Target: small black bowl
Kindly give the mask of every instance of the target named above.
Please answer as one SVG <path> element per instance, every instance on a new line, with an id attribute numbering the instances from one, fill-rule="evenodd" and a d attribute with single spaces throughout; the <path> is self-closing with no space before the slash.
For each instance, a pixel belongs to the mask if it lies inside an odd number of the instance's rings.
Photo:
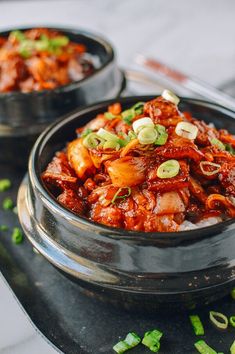
<path id="1" fill-rule="evenodd" d="M 118 69 L 115 56 L 114 51 L 110 43 L 98 35 L 77 29 L 57 28 L 45 27 L 60 32 L 67 36 L 71 41 L 84 44 L 87 48 L 87 52 L 96 57 L 100 63 L 94 73 L 82 80 L 73 82 L 67 85 L 61 86 L 53 90 L 36 91 L 28 93 L 16 92 L 0 93 L 0 149 L 6 151 L 6 154 L 1 154 L 0 159 L 1 163 L 13 161 L 20 163 L 25 160 L 33 141 L 35 141 L 37 136 L 52 122 L 57 118 L 62 116 L 80 107 L 105 99 L 118 97 L 125 84 L 124 74 Z M 14 28 L 0 32 L 0 36 L 6 37 Z M 19 158 L 15 161 L 15 152 L 17 148 Z M 16 28 L 24 31 L 32 28 Z"/>
<path id="2" fill-rule="evenodd" d="M 75 129 L 83 125 L 99 113 L 105 111 L 112 101 L 106 101 L 77 112 L 49 127 L 38 139 L 32 151 L 29 163 L 29 175 L 23 182 L 18 195 L 18 205 L 20 221 L 25 232 L 34 247 L 57 268 L 77 282 L 102 298 L 111 300 L 115 303 L 122 303 L 129 307 L 141 302 L 141 308 L 149 308 L 183 304 L 189 306 L 204 304 L 217 299 L 227 294 L 234 285 L 235 279 L 235 224 L 234 219 L 208 227 L 194 230 L 175 233 L 148 233 L 136 232 L 113 228 L 98 224 L 81 217 L 62 207 L 48 191 L 43 184 L 40 177 L 46 166 L 56 151 L 64 147 L 65 143 L 72 140 L 75 136 Z M 235 113 L 215 104 L 193 99 L 187 99 L 181 98 L 180 110 L 192 112 L 193 116 L 215 124 L 219 128 L 227 128 L 230 132 L 235 133 Z M 147 101 L 153 97 L 143 97 L 120 98 L 121 105 L 126 108 L 138 101 Z"/>

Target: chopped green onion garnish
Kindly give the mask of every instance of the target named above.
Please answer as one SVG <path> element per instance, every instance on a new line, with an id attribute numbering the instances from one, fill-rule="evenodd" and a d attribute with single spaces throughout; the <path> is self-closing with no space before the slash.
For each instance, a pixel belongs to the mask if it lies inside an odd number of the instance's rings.
<path id="1" fill-rule="evenodd" d="M 51 38 L 49 39 L 50 43 L 51 46 L 60 47 L 68 45 L 69 41 L 69 38 L 65 36 L 57 36 L 53 38 Z"/>
<path id="2" fill-rule="evenodd" d="M 202 171 L 204 175 L 210 176 L 218 173 L 221 167 L 221 165 L 208 161 L 201 161 L 199 165 L 201 170 Z M 212 169 L 210 172 L 209 167 L 213 167 L 213 171 Z M 206 167 L 207 167 L 207 169 L 203 168 Z"/>
<path id="3" fill-rule="evenodd" d="M 11 38 L 15 39 L 20 42 L 24 40 L 25 40 L 25 36 L 23 32 L 19 30 L 15 30 L 17 31 L 12 31 L 9 36 L 10 40 Z"/>
<path id="4" fill-rule="evenodd" d="M 124 341 L 128 344 L 130 348 L 132 348 L 138 345 L 141 341 L 141 339 L 136 333 L 132 332 L 130 333 L 126 336 L 126 337 Z"/>
<path id="5" fill-rule="evenodd" d="M 12 237 L 12 242 L 16 244 L 18 244 L 22 243 L 23 239 L 23 234 L 21 230 L 17 227 L 16 226 L 13 230 Z"/>
<path id="6" fill-rule="evenodd" d="M 0 182 L 0 192 L 7 191 L 9 188 L 10 190 L 11 185 L 11 181 L 8 179 L 1 179 Z"/>
<path id="7" fill-rule="evenodd" d="M 149 348 L 150 350 L 154 352 L 158 352 L 160 348 L 160 340 L 163 334 L 163 333 L 156 329 L 155 330 L 146 332 L 142 341 L 142 344 Z"/>
<path id="8" fill-rule="evenodd" d="M 14 204 L 11 198 L 8 197 L 3 200 L 3 204 L 2 205 L 4 210 L 12 210 L 14 208 Z"/>
<path id="9" fill-rule="evenodd" d="M 130 109 L 123 111 L 121 114 L 123 120 L 126 124 L 131 125 L 133 119 L 136 115 L 135 111 L 133 109 Z"/>
<path id="10" fill-rule="evenodd" d="M 167 141 L 168 137 L 168 133 L 166 132 L 166 128 L 163 126 L 159 124 L 158 123 L 155 127 L 156 130 L 158 134 L 158 136 L 155 142 L 156 145 L 164 145 Z"/>
<path id="11" fill-rule="evenodd" d="M 204 340 L 200 340 L 198 341 L 194 344 L 194 345 L 196 349 L 197 349 L 199 353 L 204 354 L 216 354 L 218 353 L 209 346 L 207 344 Z"/>
<path id="12" fill-rule="evenodd" d="M 122 187 L 120 188 L 119 188 L 117 192 L 115 194 L 111 202 L 113 204 L 115 203 L 117 199 L 124 199 L 130 196 L 131 194 L 131 188 L 129 187 Z M 124 192 L 122 193 L 125 193 L 120 195 L 120 193 Z M 125 194 L 126 189 L 127 191 Z"/>
<path id="13" fill-rule="evenodd" d="M 177 135 L 187 139 L 194 140 L 197 136 L 198 132 L 198 128 L 194 124 L 187 122 L 183 121 L 178 123 L 175 129 L 175 131 Z"/>
<path id="14" fill-rule="evenodd" d="M 0 225 L 0 231 L 7 231 L 9 229 L 7 225 Z"/>
<path id="15" fill-rule="evenodd" d="M 235 341 L 234 341 L 231 346 L 230 348 L 230 352 L 231 354 L 235 354 Z"/>
<path id="16" fill-rule="evenodd" d="M 144 105 L 144 103 L 143 102 L 139 102 L 137 103 L 129 109 L 126 110 L 121 113 L 122 118 L 126 124 L 131 125 L 131 123 L 134 117 L 143 113 Z"/>
<path id="17" fill-rule="evenodd" d="M 178 105 L 180 101 L 180 100 L 174 93 L 169 90 L 165 89 L 162 94 L 162 96 L 164 99 L 173 103 L 176 105 Z"/>
<path id="18" fill-rule="evenodd" d="M 115 148 L 118 149 L 118 143 L 120 146 L 124 146 L 129 142 L 122 139 L 121 139 L 116 135 L 102 128 L 101 127 L 97 133 L 97 135 L 108 142 L 115 144 Z"/>
<path id="19" fill-rule="evenodd" d="M 117 142 L 119 138 L 114 134 L 102 128 L 101 127 L 97 133 L 98 136 L 107 141 L 115 141 Z"/>
<path id="20" fill-rule="evenodd" d="M 228 318 L 223 314 L 218 312 L 212 311 L 210 311 L 209 316 L 209 317 L 211 321 L 217 328 L 222 329 L 227 329 L 228 325 Z"/>
<path id="21" fill-rule="evenodd" d="M 225 150 L 226 149 L 224 144 L 219 140 L 216 138 L 212 138 L 208 140 L 210 141 L 210 143 L 215 146 L 219 149 L 221 150 Z"/>
<path id="22" fill-rule="evenodd" d="M 18 214 L 18 209 L 16 205 L 12 210 L 14 214 L 15 213 L 17 216 Z"/>
<path id="23" fill-rule="evenodd" d="M 103 144 L 105 141 L 104 139 L 100 137 L 97 133 L 91 133 L 89 134 L 85 137 L 83 141 L 83 145 L 88 148 L 96 148 L 99 144 Z"/>
<path id="24" fill-rule="evenodd" d="M 229 321 L 232 327 L 235 327 L 235 316 L 231 316 L 229 319 Z"/>
<path id="25" fill-rule="evenodd" d="M 235 288 L 233 288 L 230 293 L 231 297 L 235 300 Z"/>
<path id="26" fill-rule="evenodd" d="M 195 333 L 197 335 L 204 335 L 204 330 L 203 325 L 198 315 L 190 315 L 189 317 Z"/>
<path id="27" fill-rule="evenodd" d="M 121 354 L 125 352 L 130 349 L 128 344 L 127 344 L 123 341 L 118 342 L 115 346 L 114 344 L 113 349 L 116 353 Z"/>
<path id="28" fill-rule="evenodd" d="M 144 102 L 140 102 L 136 103 L 134 106 L 133 104 L 132 110 L 133 108 L 136 113 L 136 115 L 138 115 L 143 114 L 144 108 Z"/>
<path id="29" fill-rule="evenodd" d="M 128 350 L 135 347 L 136 346 L 141 342 L 141 338 L 136 334 L 137 333 L 131 332 L 126 337 L 124 341 L 121 341 L 116 344 L 113 348 L 117 353 L 123 353 Z"/>
<path id="30" fill-rule="evenodd" d="M 119 150 L 120 148 L 120 144 L 115 141 L 106 141 L 103 145 L 103 149 L 112 149 Z"/>
<path id="31" fill-rule="evenodd" d="M 117 117 L 110 112 L 105 112 L 104 114 L 105 118 L 112 120 L 113 119 Z"/>
<path id="32" fill-rule="evenodd" d="M 235 149 L 229 144 L 224 144 L 225 146 L 226 152 L 227 150 L 230 154 L 235 155 Z"/>
<path id="33" fill-rule="evenodd" d="M 88 135 L 93 132 L 92 129 L 88 128 L 87 128 L 81 133 L 81 137 L 84 138 Z"/>
<path id="34" fill-rule="evenodd" d="M 26 39 L 20 43 L 19 48 L 18 50 L 20 55 L 25 59 L 29 58 L 32 54 L 32 53 L 35 48 L 35 44 L 33 40 Z"/>
<path id="35" fill-rule="evenodd" d="M 140 130 L 137 137 L 141 145 L 142 144 L 151 144 L 155 142 L 158 136 L 158 134 L 154 127 L 145 127 Z"/>
<path id="36" fill-rule="evenodd" d="M 133 131 L 129 131 L 128 133 L 128 137 L 131 141 L 132 140 L 137 138 L 137 136 Z"/>
<path id="37" fill-rule="evenodd" d="M 168 160 L 163 163 L 158 167 L 157 171 L 157 175 L 158 177 L 163 179 L 166 178 L 170 178 L 174 177 L 178 174 L 180 169 L 180 165 L 178 161 L 173 159 L 172 160 Z"/>
<path id="38" fill-rule="evenodd" d="M 138 134 L 141 130 L 142 129 L 146 127 L 154 128 L 154 124 L 151 118 L 147 117 L 142 117 L 144 118 L 141 118 L 133 122 L 132 127 L 133 125 L 133 129 L 136 134 Z"/>

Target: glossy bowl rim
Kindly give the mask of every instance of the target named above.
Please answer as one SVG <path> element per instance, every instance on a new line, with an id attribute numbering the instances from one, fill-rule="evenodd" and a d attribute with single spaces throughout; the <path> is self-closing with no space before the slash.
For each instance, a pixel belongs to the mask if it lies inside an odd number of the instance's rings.
<path id="1" fill-rule="evenodd" d="M 66 92 L 70 91 L 74 89 L 78 89 L 83 83 L 93 79 L 102 71 L 114 61 L 115 57 L 115 52 L 113 47 L 110 42 L 101 35 L 83 29 L 72 27 L 68 27 L 48 25 L 48 26 L 39 24 L 27 27 L 22 26 L 3 29 L 1 29 L 0 33 L 1 37 L 3 33 L 10 32 L 16 30 L 24 31 L 37 28 L 43 28 L 51 30 L 55 30 L 69 33 L 77 35 L 81 35 L 82 37 L 91 39 L 95 41 L 104 47 L 107 53 L 108 57 L 106 62 L 98 68 L 92 74 L 88 76 L 83 78 L 82 80 L 74 81 L 68 84 L 59 86 L 57 88 L 50 90 L 46 89 L 38 91 L 24 92 L 18 91 L 14 91 L 2 93 L 0 91 L 0 100 L 6 98 L 21 98 L 31 96 L 42 96 L 46 94 L 52 94 L 60 92 Z"/>
<path id="2" fill-rule="evenodd" d="M 213 225 L 186 231 L 168 232 L 147 232 L 135 231 L 112 227 L 91 221 L 85 217 L 76 214 L 72 211 L 60 205 L 45 187 L 41 179 L 37 174 L 35 167 L 37 163 L 36 159 L 40 156 L 41 145 L 45 146 L 44 140 L 48 139 L 57 131 L 69 122 L 87 113 L 92 113 L 92 111 L 106 107 L 110 104 L 117 102 L 117 99 L 110 99 L 93 104 L 70 113 L 48 126 L 48 127 L 37 139 L 31 151 L 29 159 L 28 168 L 29 178 L 34 190 L 36 188 L 49 204 L 52 204 L 54 210 L 64 218 L 65 220 L 72 221 L 77 224 L 80 223 L 89 228 L 89 226 L 95 226 L 96 230 L 102 232 L 102 237 L 113 238 L 112 236 L 118 237 L 127 240 L 139 241 L 144 240 L 166 240 L 170 239 L 180 241 L 187 241 L 189 238 L 189 233 L 195 239 L 203 237 L 210 236 L 214 234 L 218 234 L 218 230 L 223 231 L 231 226 L 235 229 L 235 221 L 233 218 Z M 185 97 L 179 97 L 182 102 L 195 103 L 211 109 L 215 109 L 220 112 L 229 115 L 231 119 L 235 119 L 235 112 L 218 104 L 204 100 Z M 119 98 L 119 102 L 124 103 L 130 100 L 150 100 L 157 96 L 147 95 L 141 95 L 139 96 L 131 96 Z"/>

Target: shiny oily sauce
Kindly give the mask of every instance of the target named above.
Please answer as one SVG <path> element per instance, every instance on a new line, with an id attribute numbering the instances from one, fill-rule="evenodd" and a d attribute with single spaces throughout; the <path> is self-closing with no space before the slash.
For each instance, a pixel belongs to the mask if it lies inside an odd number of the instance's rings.
<path id="1" fill-rule="evenodd" d="M 93 73 L 95 69 L 91 57 L 87 58 L 86 47 L 82 44 L 77 43 L 70 41 L 68 37 L 59 32 L 43 28 L 35 28 L 25 31 L 12 31 L 8 37 L 0 37 L 0 93 L 3 93 L 15 91 L 28 92 L 44 90 L 51 90 L 74 81 L 78 81 Z"/>
<path id="2" fill-rule="evenodd" d="M 162 95 L 146 103 L 140 102 L 124 111 L 119 103 L 111 104 L 105 113 L 100 114 L 83 127 L 76 130 L 77 138 L 69 143 L 63 151 L 58 151 L 42 175 L 42 180 L 48 189 L 64 207 L 95 222 L 117 228 L 148 232 L 173 232 L 207 226 L 235 216 L 235 137 L 225 130 L 218 130 L 211 124 L 195 119 L 187 112 L 180 113 L 177 105 L 179 100 L 171 91 L 165 90 Z"/>

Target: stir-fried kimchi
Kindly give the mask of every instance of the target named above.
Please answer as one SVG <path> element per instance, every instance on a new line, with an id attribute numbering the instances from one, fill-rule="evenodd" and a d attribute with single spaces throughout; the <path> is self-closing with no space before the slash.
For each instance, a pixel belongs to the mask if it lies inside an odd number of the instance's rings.
<path id="1" fill-rule="evenodd" d="M 82 44 L 77 43 L 70 41 L 68 37 L 56 31 L 43 28 L 36 28 L 25 31 L 12 31 L 8 37 L 0 37 L 0 93 L 15 91 L 27 92 L 45 90 L 50 90 L 69 83 L 80 80 L 89 75 L 94 71 L 94 64 L 89 56 L 86 52 L 86 47 Z"/>
<path id="2" fill-rule="evenodd" d="M 84 216 L 91 220 L 108 226 L 130 230 L 150 232 L 173 232 L 211 224 L 203 222 L 212 220 L 212 223 L 235 217 L 235 136 L 224 130 L 217 130 L 213 125 L 194 118 L 187 112 L 181 113 L 178 108 L 179 98 L 166 89 L 161 96 L 148 102 L 139 102 L 125 111 L 118 102 L 109 106 L 107 112 L 100 114 L 83 127 L 76 130 L 77 138 L 69 143 L 63 151 L 57 152 L 42 175 L 44 183 L 61 205 L 79 215 Z"/>

